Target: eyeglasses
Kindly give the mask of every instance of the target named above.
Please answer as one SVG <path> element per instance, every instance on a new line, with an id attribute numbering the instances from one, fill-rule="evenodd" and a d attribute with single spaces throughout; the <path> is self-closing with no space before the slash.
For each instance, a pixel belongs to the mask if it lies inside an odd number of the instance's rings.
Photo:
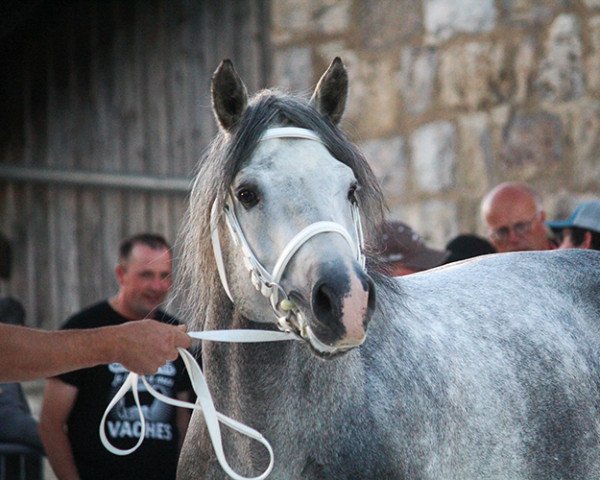
<path id="1" fill-rule="evenodd" d="M 519 222 L 512 225 L 500 227 L 499 228 L 490 230 L 490 238 L 497 242 L 503 243 L 507 242 L 510 236 L 511 230 L 516 236 L 521 238 L 527 235 L 531 231 L 533 224 L 537 219 L 540 213 L 538 210 L 530 220 Z"/>

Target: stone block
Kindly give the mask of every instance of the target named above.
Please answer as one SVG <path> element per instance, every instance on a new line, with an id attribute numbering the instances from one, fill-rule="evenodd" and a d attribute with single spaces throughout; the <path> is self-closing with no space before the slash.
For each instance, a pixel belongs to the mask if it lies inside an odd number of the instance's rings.
<path id="1" fill-rule="evenodd" d="M 503 44 L 468 42 L 468 43 L 450 46 L 441 56 L 439 72 L 440 96 L 441 102 L 445 105 L 453 107 L 460 107 L 465 106 L 471 109 L 487 108 L 505 99 L 511 91 L 511 78 L 506 60 L 507 55 Z"/>
<path id="2" fill-rule="evenodd" d="M 394 63 L 392 58 L 383 57 L 372 61 L 356 56 L 347 63 L 350 81 L 350 95 L 345 120 L 361 133 L 365 137 L 376 137 L 384 135 L 391 135 L 397 131 L 398 119 L 401 109 L 401 99 L 395 79 Z"/>
<path id="3" fill-rule="evenodd" d="M 535 44 L 532 38 L 526 38 L 517 48 L 514 64 L 514 78 L 515 84 L 513 100 L 518 103 L 522 103 L 527 101 L 529 94 L 529 89 L 530 83 L 533 78 L 535 71 Z"/>
<path id="4" fill-rule="evenodd" d="M 525 177 L 542 173 L 548 168 L 561 162 L 563 154 L 563 127 L 561 119 L 556 115 L 542 111 L 537 111 L 532 113 L 518 112 L 510 119 L 504 134 L 504 143 L 501 154 L 501 162 L 504 168 L 521 170 Z"/>
<path id="5" fill-rule="evenodd" d="M 310 48 L 301 47 L 278 50 L 275 55 L 273 65 L 273 84 L 283 91 L 298 92 L 302 92 L 306 93 L 310 92 L 314 82 L 313 78 L 312 55 Z"/>
<path id="6" fill-rule="evenodd" d="M 311 34 L 336 34 L 345 31 L 351 23 L 351 0 L 278 0 L 271 3 L 272 32 L 274 43 L 279 44 L 289 42 L 291 38 Z"/>
<path id="7" fill-rule="evenodd" d="M 460 159 L 457 166 L 456 175 L 456 183 L 462 194 L 467 192 L 475 196 L 483 196 L 486 192 L 493 174 L 493 142 L 489 115 L 481 112 L 460 117 L 459 124 L 460 152 Z"/>
<path id="8" fill-rule="evenodd" d="M 459 233 L 457 228 L 458 224 L 458 209 L 455 202 L 441 199 L 432 199 L 417 203 L 405 204 L 400 204 L 390 209 L 390 213 L 389 218 L 402 221 L 406 223 L 422 236 L 426 244 L 434 248 L 443 249 L 448 241 Z"/>
<path id="9" fill-rule="evenodd" d="M 380 184 L 385 198 L 394 198 L 406 193 L 407 183 L 407 164 L 405 152 L 405 140 L 401 137 L 397 136 L 392 138 L 380 139 L 375 139 L 364 142 L 360 146 Z"/>
<path id="10" fill-rule="evenodd" d="M 351 25 L 351 8 L 352 4 L 351 0 L 321 0 L 314 2 L 313 21 L 317 33 L 326 34 L 335 34 L 344 32 Z"/>
<path id="11" fill-rule="evenodd" d="M 405 1 L 399 4 L 398 0 L 361 0 L 357 5 L 355 16 L 358 20 L 355 25 L 358 31 L 358 40 L 360 47 L 372 50 L 391 49 L 397 49 L 399 44 L 407 41 L 412 37 L 421 33 L 423 28 L 420 3 L 415 1 Z"/>
<path id="12" fill-rule="evenodd" d="M 586 102 L 581 108 L 578 115 L 574 116 L 573 125 L 574 170 L 575 182 L 578 185 L 585 188 L 591 188 L 597 192 L 600 191 L 600 102 L 596 100 L 591 100 Z"/>
<path id="13" fill-rule="evenodd" d="M 438 62 L 438 56 L 436 48 L 422 47 L 406 47 L 402 49 L 400 64 L 400 71 L 398 77 L 399 88 L 405 110 L 413 114 L 420 114 L 429 109 L 434 101 L 435 85 Z"/>
<path id="14" fill-rule="evenodd" d="M 271 3 L 271 17 L 272 35 L 273 41 L 277 44 L 289 41 L 292 35 L 305 32 L 307 27 L 311 25 L 312 15 L 312 2 L 303 0 L 278 0 Z"/>
<path id="15" fill-rule="evenodd" d="M 521 27 L 542 26 L 550 22 L 557 12 L 561 10 L 572 6 L 572 0 L 545 0 L 541 1 L 531 0 L 501 0 L 500 4 L 505 13 L 508 23 Z"/>
<path id="16" fill-rule="evenodd" d="M 450 121 L 437 121 L 425 125 L 414 131 L 410 138 L 412 167 L 415 183 L 422 192 L 433 193 L 444 191 L 453 186 L 457 155 L 456 156 L 457 140 L 456 128 Z"/>
<path id="17" fill-rule="evenodd" d="M 586 76 L 589 89 L 598 91 L 600 88 L 600 16 L 594 16 L 587 21 L 590 44 L 590 51 L 586 59 Z"/>
<path id="18" fill-rule="evenodd" d="M 587 25 L 588 23 L 589 40 L 591 49 L 595 52 L 600 51 L 600 15 L 596 15 L 588 19 Z"/>
<path id="19" fill-rule="evenodd" d="M 548 37 L 545 47 L 545 56 L 540 66 L 539 73 L 535 81 L 535 90 L 541 99 L 552 102 L 573 100 L 583 95 L 585 90 L 583 60 L 583 50 L 581 42 L 581 35 L 579 21 L 575 15 L 561 14 L 555 19 L 550 28 Z"/>
<path id="20" fill-rule="evenodd" d="M 430 246 L 437 248 L 444 248 L 448 240 L 452 238 L 458 234 L 457 228 L 458 222 L 458 208 L 453 200 L 432 199 L 423 203 L 420 210 L 420 215 L 419 230 L 427 241 Z"/>
<path id="21" fill-rule="evenodd" d="M 438 42 L 446 40 L 460 33 L 476 33 L 489 32 L 495 27 L 497 14 L 494 0 L 423 0 L 425 29 L 431 42 Z"/>

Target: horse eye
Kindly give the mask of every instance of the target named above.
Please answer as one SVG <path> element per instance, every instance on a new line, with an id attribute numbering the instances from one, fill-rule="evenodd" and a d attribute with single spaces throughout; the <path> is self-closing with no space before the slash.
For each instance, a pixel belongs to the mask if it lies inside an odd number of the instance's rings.
<path id="1" fill-rule="evenodd" d="M 358 185 L 356 183 L 351 185 L 348 191 L 348 200 L 353 203 L 357 203 L 357 199 L 356 194 L 358 189 Z"/>
<path id="2" fill-rule="evenodd" d="M 245 208 L 250 208 L 258 203 L 258 194 L 254 190 L 247 188 L 242 188 L 237 192 L 236 197 Z"/>

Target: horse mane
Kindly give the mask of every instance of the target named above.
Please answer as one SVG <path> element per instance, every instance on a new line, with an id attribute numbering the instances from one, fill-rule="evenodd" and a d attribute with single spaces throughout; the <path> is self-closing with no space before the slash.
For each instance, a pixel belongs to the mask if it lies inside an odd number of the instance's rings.
<path id="1" fill-rule="evenodd" d="M 376 262 L 374 253 L 379 247 L 379 236 L 375 232 L 383 217 L 383 197 L 377 181 L 364 156 L 357 147 L 348 140 L 342 131 L 305 101 L 292 96 L 266 90 L 257 94 L 250 102 L 243 116 L 231 132 L 221 131 L 212 142 L 200 162 L 190 195 L 190 202 L 179 241 L 181 254 L 176 291 L 177 298 L 181 297 L 182 317 L 190 319 L 190 328 L 203 329 L 208 325 L 212 328 L 218 327 L 222 319 L 232 318 L 234 312 L 220 282 L 213 254 L 210 233 L 210 219 L 212 203 L 216 201 L 217 212 L 223 209 L 226 195 L 236 174 L 251 157 L 262 135 L 267 128 L 278 126 L 291 126 L 309 129 L 317 133 L 334 158 L 350 167 L 353 171 L 359 184 L 357 195 L 365 237 L 368 263 Z"/>

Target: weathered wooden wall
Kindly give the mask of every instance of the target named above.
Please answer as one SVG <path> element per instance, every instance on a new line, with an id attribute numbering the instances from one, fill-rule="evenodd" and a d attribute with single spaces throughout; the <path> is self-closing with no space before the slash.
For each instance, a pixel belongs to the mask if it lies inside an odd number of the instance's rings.
<path id="1" fill-rule="evenodd" d="M 268 46 L 263 25 L 268 25 L 268 7 L 262 0 L 196 1 L 93 1 L 73 2 L 34 2 L 28 17 L 0 38 L 0 99 L 0 232 L 13 242 L 13 274 L 9 282 L 0 282 L 0 294 L 16 296 L 27 308 L 28 324 L 54 329 L 70 314 L 83 306 L 112 294 L 116 289 L 113 272 L 119 240 L 141 230 L 161 233 L 174 243 L 187 200 L 187 187 L 198 159 L 216 130 L 210 109 L 209 80 L 221 58 L 231 57 L 253 91 L 264 85 L 269 72 Z"/>

